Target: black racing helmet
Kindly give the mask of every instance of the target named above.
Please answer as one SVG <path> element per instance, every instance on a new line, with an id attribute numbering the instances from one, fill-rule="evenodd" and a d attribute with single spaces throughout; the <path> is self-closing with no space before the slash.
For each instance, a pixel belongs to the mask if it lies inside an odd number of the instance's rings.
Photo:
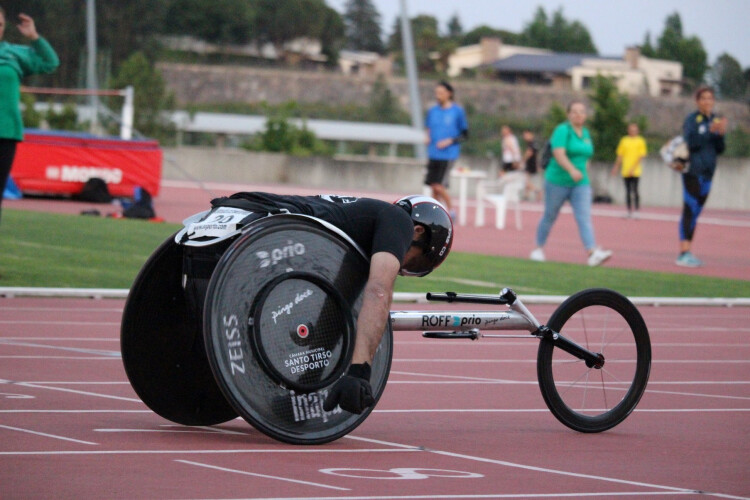
<path id="1" fill-rule="evenodd" d="M 418 241 L 414 241 L 411 245 L 421 247 L 424 253 L 420 258 L 404 266 L 401 271 L 402 275 L 419 277 L 427 275 L 441 264 L 449 254 L 452 242 L 453 228 L 451 217 L 442 205 L 436 200 L 430 197 L 419 195 L 410 195 L 399 200 L 395 203 L 407 211 L 415 224 L 423 226 L 426 230 L 423 237 Z"/>

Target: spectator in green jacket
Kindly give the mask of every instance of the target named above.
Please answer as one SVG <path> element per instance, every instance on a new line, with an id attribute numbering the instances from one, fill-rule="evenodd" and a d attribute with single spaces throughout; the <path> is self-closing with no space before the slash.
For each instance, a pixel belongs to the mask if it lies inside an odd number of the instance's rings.
<path id="1" fill-rule="evenodd" d="M 16 151 L 17 143 L 23 139 L 23 126 L 19 104 L 21 80 L 28 75 L 53 72 L 59 65 L 59 60 L 54 50 L 46 40 L 39 36 L 32 18 L 24 13 L 18 16 L 19 22 L 17 26 L 20 33 L 30 41 L 30 45 L 11 44 L 2 40 L 4 35 L 6 24 L 5 12 L 0 6 L 0 204 Z"/>

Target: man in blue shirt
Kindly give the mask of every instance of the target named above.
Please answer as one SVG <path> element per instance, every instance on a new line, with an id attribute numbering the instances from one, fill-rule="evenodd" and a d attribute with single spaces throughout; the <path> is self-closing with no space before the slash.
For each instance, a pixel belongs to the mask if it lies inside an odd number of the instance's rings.
<path id="1" fill-rule="evenodd" d="M 468 126 L 464 110 L 454 102 L 454 89 L 449 83 L 442 81 L 435 87 L 435 95 L 437 102 L 427 113 L 425 125 L 426 129 L 426 137 L 425 142 L 428 146 L 428 163 L 425 184 L 430 186 L 433 197 L 445 205 L 452 217 L 456 216 L 447 190 L 448 184 L 448 174 L 453 164 L 460 154 L 460 145 L 468 136 Z"/>

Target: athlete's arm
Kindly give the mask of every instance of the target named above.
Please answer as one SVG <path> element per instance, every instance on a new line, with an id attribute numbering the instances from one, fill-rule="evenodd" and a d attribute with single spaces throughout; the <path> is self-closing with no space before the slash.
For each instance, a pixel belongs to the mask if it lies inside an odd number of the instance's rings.
<path id="1" fill-rule="evenodd" d="M 401 266 L 397 258 L 389 252 L 376 252 L 371 258 L 369 276 L 365 287 L 364 296 L 357 323 L 357 333 L 352 360 L 352 364 L 371 363 L 389 318 L 394 283 Z"/>

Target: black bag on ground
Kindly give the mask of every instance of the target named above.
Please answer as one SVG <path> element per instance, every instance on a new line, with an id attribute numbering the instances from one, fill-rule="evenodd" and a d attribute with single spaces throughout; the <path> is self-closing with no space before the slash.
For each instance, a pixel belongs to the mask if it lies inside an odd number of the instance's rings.
<path id="1" fill-rule="evenodd" d="M 106 183 L 103 179 L 94 177 L 87 180 L 79 194 L 75 198 L 82 201 L 96 203 L 110 203 L 113 199 L 109 191 Z"/>
<path id="2" fill-rule="evenodd" d="M 152 201 L 152 197 L 146 189 L 140 188 L 136 188 L 136 194 L 134 199 L 134 203 L 127 208 L 123 210 L 123 217 L 128 218 L 150 219 L 156 216 Z"/>

